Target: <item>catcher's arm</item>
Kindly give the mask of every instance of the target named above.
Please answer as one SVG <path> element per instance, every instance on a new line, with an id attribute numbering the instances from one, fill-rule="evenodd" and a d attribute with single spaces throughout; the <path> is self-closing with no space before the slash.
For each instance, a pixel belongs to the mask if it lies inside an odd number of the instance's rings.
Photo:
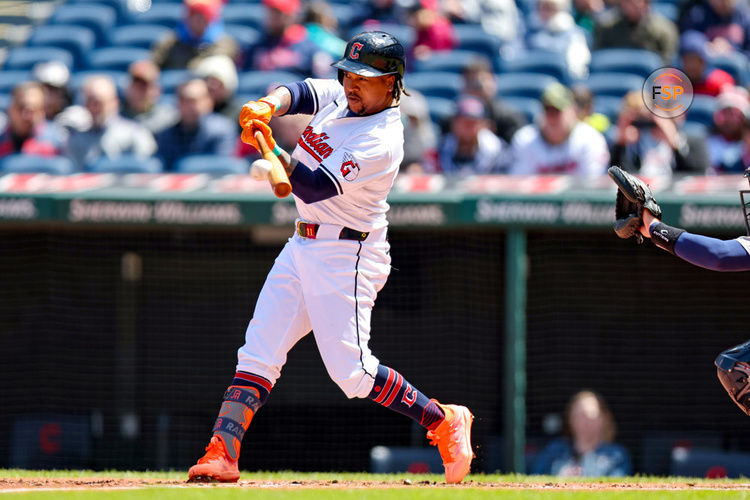
<path id="1" fill-rule="evenodd" d="M 724 240 L 696 234 L 664 224 L 661 220 L 653 215 L 648 209 L 643 209 L 643 224 L 640 229 L 640 233 L 647 238 L 651 238 L 653 243 L 657 246 L 696 266 L 715 271 L 745 271 L 750 270 L 750 242 L 746 245 L 738 239 Z"/>
<path id="2" fill-rule="evenodd" d="M 661 220 L 653 215 L 648 209 L 644 209 L 642 219 L 643 219 L 643 223 L 639 230 L 642 235 L 647 238 L 651 238 L 650 231 L 651 224 L 655 222 L 661 222 Z"/>

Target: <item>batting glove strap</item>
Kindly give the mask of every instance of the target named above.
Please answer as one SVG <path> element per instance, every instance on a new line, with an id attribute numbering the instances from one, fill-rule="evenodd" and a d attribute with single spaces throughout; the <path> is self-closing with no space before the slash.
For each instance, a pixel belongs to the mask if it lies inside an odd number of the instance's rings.
<path id="1" fill-rule="evenodd" d="M 649 229 L 652 241 L 656 246 L 665 250 L 675 255 L 674 247 L 681 234 L 685 232 L 685 230 L 673 227 L 670 226 L 659 221 L 658 223 L 652 224 Z"/>

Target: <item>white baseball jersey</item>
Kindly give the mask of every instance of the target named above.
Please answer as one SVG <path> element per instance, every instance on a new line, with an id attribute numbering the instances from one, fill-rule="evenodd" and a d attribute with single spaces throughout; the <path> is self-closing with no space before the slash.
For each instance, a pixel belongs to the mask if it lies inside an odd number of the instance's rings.
<path id="1" fill-rule="evenodd" d="M 735 239 L 743 246 L 743 247 L 748 253 L 750 256 L 750 236 L 741 236 Z"/>
<path id="2" fill-rule="evenodd" d="M 246 343 L 239 349 L 237 370 L 260 375 L 275 384 L 291 348 L 312 330 L 322 359 L 330 376 L 349 397 L 366 397 L 372 389 L 379 362 L 368 347 L 371 312 L 378 292 L 384 285 L 390 272 L 390 257 L 387 237 L 386 198 L 393 183 L 403 156 L 403 128 L 398 107 L 387 109 L 369 116 L 350 116 L 343 88 L 336 80 L 308 80 L 304 82 L 309 86 L 317 102 L 314 117 L 302 135 L 292 156 L 310 169 L 322 169 L 335 185 L 338 195 L 309 204 L 295 198 L 302 221 L 320 225 L 314 238 L 295 233 L 284 246 L 265 282 L 246 332 Z M 340 238 L 343 226 L 369 234 L 361 241 Z"/>
<path id="3" fill-rule="evenodd" d="M 335 224 L 366 232 L 387 226 L 386 213 L 389 207 L 386 199 L 394 181 L 403 157 L 403 129 L 399 107 L 393 107 L 368 116 L 348 116 L 348 106 L 342 85 L 335 80 L 306 79 L 305 83 L 311 88 L 317 103 L 313 118 L 302 134 L 291 156 L 311 169 L 322 168 L 335 184 L 338 195 L 319 202 L 307 204 L 295 197 L 297 208 L 302 219 L 308 222 Z"/>
<path id="4" fill-rule="evenodd" d="M 595 177 L 605 175 L 609 164 L 609 153 L 605 138 L 592 127 L 582 122 L 578 122 L 571 132 L 567 140 L 558 145 L 551 145 L 544 141 L 537 125 L 527 125 L 516 132 L 512 140 L 512 149 L 514 161 L 509 173 L 516 175 L 555 174 L 568 174 L 586 178 Z"/>

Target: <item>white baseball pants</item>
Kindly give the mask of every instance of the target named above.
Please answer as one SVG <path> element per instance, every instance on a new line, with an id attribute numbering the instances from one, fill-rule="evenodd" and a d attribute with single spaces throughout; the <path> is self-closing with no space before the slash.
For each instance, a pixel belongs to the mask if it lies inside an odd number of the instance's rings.
<path id="1" fill-rule="evenodd" d="M 267 277 L 256 304 L 254 314 L 247 328 L 245 344 L 238 350 L 237 370 L 253 373 L 264 377 L 275 384 L 287 359 L 287 353 L 298 341 L 312 330 L 319 351 L 329 375 L 349 398 L 366 398 L 371 391 L 379 362 L 369 349 L 371 312 L 378 292 L 382 289 L 390 272 L 389 244 L 386 240 L 386 228 L 371 232 L 364 242 L 337 239 L 342 226 L 321 224 L 316 239 L 306 239 L 295 233 L 284 246 Z"/>

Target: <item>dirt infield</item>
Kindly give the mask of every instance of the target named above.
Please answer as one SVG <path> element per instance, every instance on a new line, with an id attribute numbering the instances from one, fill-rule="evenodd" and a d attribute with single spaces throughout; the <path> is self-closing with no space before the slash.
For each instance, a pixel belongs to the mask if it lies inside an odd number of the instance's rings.
<path id="1" fill-rule="evenodd" d="M 132 479 L 97 477 L 88 478 L 0 478 L 0 491 L 61 490 L 90 489 L 94 490 L 121 489 L 133 489 L 151 487 L 207 488 L 216 487 L 258 489 L 378 489 L 401 488 L 471 488 L 521 490 L 606 490 L 613 491 L 636 490 L 650 491 L 658 490 L 750 490 L 750 483 L 722 482 L 652 482 L 520 482 L 466 481 L 458 485 L 449 485 L 441 482 L 410 480 L 389 481 L 315 480 L 241 480 L 237 483 L 229 484 L 187 484 L 184 480 L 164 479 Z"/>

